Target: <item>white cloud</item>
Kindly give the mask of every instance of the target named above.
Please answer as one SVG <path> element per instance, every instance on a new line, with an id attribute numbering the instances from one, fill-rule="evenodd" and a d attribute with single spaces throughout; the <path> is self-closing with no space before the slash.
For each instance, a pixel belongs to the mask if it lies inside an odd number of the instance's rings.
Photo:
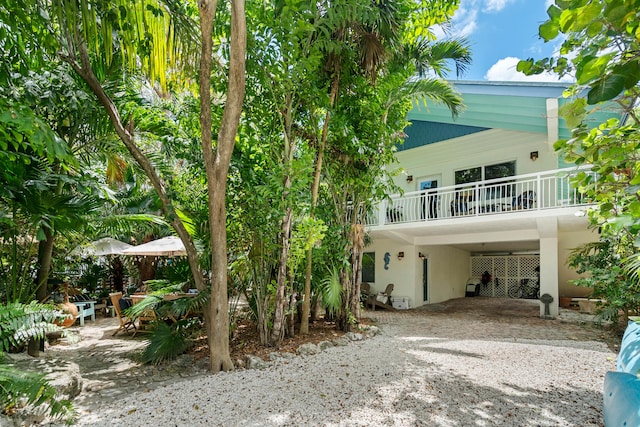
<path id="1" fill-rule="evenodd" d="M 505 8 L 508 4 L 513 2 L 513 0 L 486 0 L 485 3 L 483 10 L 484 11 L 488 13 L 499 12 Z"/>
<path id="2" fill-rule="evenodd" d="M 457 37 L 469 37 L 478 27 L 477 21 L 480 10 L 477 6 L 475 1 L 466 1 L 462 0 L 452 20 L 452 33 Z"/>
<path id="3" fill-rule="evenodd" d="M 499 60 L 494 64 L 490 68 L 484 76 L 485 79 L 491 81 L 519 81 L 542 82 L 571 82 L 574 80 L 569 76 L 565 76 L 560 80 L 557 75 L 545 72 L 537 75 L 527 76 L 516 69 L 518 63 L 520 59 L 516 57 L 506 57 Z"/>
<path id="4" fill-rule="evenodd" d="M 452 20 L 452 33 L 456 36 L 469 37 L 478 27 L 478 18 L 481 13 L 499 13 L 516 0 L 461 0 Z"/>

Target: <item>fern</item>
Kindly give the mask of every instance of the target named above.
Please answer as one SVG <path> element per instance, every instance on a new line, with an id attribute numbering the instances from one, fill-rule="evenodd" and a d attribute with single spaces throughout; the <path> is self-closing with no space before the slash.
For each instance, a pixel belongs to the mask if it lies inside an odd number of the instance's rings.
<path id="1" fill-rule="evenodd" d="M 75 412 L 70 401 L 63 399 L 58 399 L 58 394 L 55 388 L 51 386 L 42 374 L 38 374 L 21 371 L 13 367 L 0 363 L 0 404 L 4 413 L 11 413 L 16 410 L 18 403 L 36 406 L 47 406 L 49 409 L 49 415 L 55 419 L 64 419 L 70 422 L 75 418 Z"/>
<path id="2" fill-rule="evenodd" d="M 52 323 L 64 315 L 60 311 L 49 305 L 33 302 L 29 304 L 15 303 L 0 306 L 0 403 L 2 412 L 11 414 L 17 409 L 18 404 L 48 407 L 50 416 L 55 419 L 64 419 L 69 423 L 76 417 L 70 400 L 58 399 L 58 393 L 48 382 L 43 375 L 21 371 L 3 363 L 3 352 L 20 346 L 32 339 L 44 339 L 47 333 L 60 331 L 63 329 Z"/>
<path id="3" fill-rule="evenodd" d="M 6 352 L 11 349 L 16 348 L 33 339 L 44 339 L 47 333 L 63 331 L 54 322 L 64 316 L 62 312 L 49 305 L 33 302 L 29 304 L 15 303 L 0 306 L 0 352 Z"/>

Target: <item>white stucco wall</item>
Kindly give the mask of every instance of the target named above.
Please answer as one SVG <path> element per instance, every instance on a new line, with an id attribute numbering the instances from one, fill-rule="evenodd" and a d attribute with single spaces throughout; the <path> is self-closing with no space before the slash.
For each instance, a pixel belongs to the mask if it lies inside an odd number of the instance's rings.
<path id="1" fill-rule="evenodd" d="M 464 297 L 466 289 L 466 283 L 469 278 L 470 272 L 470 253 L 466 251 L 447 246 L 427 246 L 419 248 L 422 253 L 429 259 L 429 303 L 436 303 L 448 300 L 454 298 Z M 417 286 L 418 292 L 417 297 L 422 300 L 422 276 L 421 274 Z"/>
<path id="2" fill-rule="evenodd" d="M 591 292 L 591 288 L 578 287 L 569 283 L 570 280 L 577 279 L 580 275 L 567 266 L 567 260 L 569 255 L 573 249 L 585 243 L 596 241 L 599 239 L 597 232 L 588 230 L 590 231 L 564 232 L 559 232 L 558 257 L 559 292 L 560 296 L 581 297 L 587 296 Z"/>
<path id="3" fill-rule="evenodd" d="M 394 288 L 392 296 L 404 296 L 410 298 L 411 308 L 416 302 L 411 300 L 415 292 L 414 288 L 416 281 L 421 279 L 416 277 L 416 263 L 419 259 L 415 247 L 408 245 L 404 245 L 394 241 L 385 239 L 378 239 L 370 246 L 366 248 L 366 252 L 375 251 L 375 282 L 372 286 L 375 292 L 380 292 L 385 290 L 386 286 L 390 283 L 394 283 Z M 383 268 L 385 267 L 384 255 L 388 252 L 390 256 L 388 269 Z M 404 259 L 398 260 L 397 254 L 402 251 L 404 252 Z"/>
<path id="4" fill-rule="evenodd" d="M 411 308 L 423 305 L 423 261 L 418 256 L 420 252 L 429 259 L 429 303 L 441 302 L 453 298 L 463 297 L 465 295 L 466 285 L 470 272 L 470 254 L 466 251 L 447 246 L 424 246 L 416 247 L 386 239 L 376 239 L 371 246 L 367 247 L 367 251 L 374 251 L 376 260 L 376 280 L 372 288 L 377 292 L 383 291 L 389 283 L 394 283 L 393 295 L 399 297 L 408 297 Z M 390 256 L 388 269 L 384 269 L 384 255 L 388 252 Z M 403 260 L 398 260 L 397 255 L 400 251 L 404 252 Z"/>
<path id="5" fill-rule="evenodd" d="M 439 187 L 454 185 L 454 171 L 474 167 L 501 163 L 516 160 L 516 175 L 556 169 L 558 165 L 557 157 L 546 140 L 546 135 L 499 129 L 489 130 L 397 153 L 398 164 L 393 166 L 403 168 L 406 173 L 396 176 L 395 183 L 406 191 L 415 191 L 419 189 L 419 183 L 423 178 L 435 176 L 439 177 Z M 539 155 L 538 159 L 533 161 L 529 158 L 532 151 L 537 151 Z M 407 183 L 406 179 L 408 175 L 413 175 L 413 182 Z"/>

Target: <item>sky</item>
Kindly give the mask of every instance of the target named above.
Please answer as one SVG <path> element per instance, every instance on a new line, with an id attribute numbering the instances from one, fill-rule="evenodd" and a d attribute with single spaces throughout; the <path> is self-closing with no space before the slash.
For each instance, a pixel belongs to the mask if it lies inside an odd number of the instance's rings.
<path id="1" fill-rule="evenodd" d="M 558 77 L 551 75 L 526 76 L 516 71 L 517 62 L 521 59 L 540 59 L 552 55 L 559 48 L 560 42 L 556 40 L 546 43 L 538 36 L 538 28 L 547 18 L 546 11 L 554 0 L 461 0 L 460 5 L 454 17 L 451 35 L 464 36 L 469 40 L 472 51 L 472 63 L 467 73 L 459 79 L 464 80 L 521 81 L 558 81 Z M 456 80 L 455 71 L 447 77 Z"/>

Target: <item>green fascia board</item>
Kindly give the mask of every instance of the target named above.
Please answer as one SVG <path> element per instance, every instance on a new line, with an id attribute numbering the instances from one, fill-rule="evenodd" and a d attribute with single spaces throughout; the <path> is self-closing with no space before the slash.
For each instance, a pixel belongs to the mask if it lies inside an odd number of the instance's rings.
<path id="1" fill-rule="evenodd" d="M 446 106 L 434 103 L 416 103 L 407 116 L 408 120 L 414 122 L 420 121 L 487 129 L 502 129 L 547 134 L 547 99 L 557 99 L 559 107 L 569 101 L 563 97 L 563 91 L 571 85 L 564 83 L 534 82 L 450 81 L 462 95 L 466 109 L 454 118 Z M 598 110 L 588 118 L 594 127 L 612 117 L 621 117 L 621 111 L 613 102 L 593 107 Z M 560 139 L 571 138 L 571 131 L 561 116 L 558 121 L 558 135 Z"/>
<path id="2" fill-rule="evenodd" d="M 547 126 L 546 121 L 546 100 L 541 98 L 514 96 L 501 96 L 481 94 L 462 94 L 466 108 L 457 118 L 453 118 L 450 112 L 445 106 L 437 105 L 415 105 L 408 115 L 409 120 L 431 121 L 468 126 L 505 129 L 539 133 L 546 133 Z"/>

